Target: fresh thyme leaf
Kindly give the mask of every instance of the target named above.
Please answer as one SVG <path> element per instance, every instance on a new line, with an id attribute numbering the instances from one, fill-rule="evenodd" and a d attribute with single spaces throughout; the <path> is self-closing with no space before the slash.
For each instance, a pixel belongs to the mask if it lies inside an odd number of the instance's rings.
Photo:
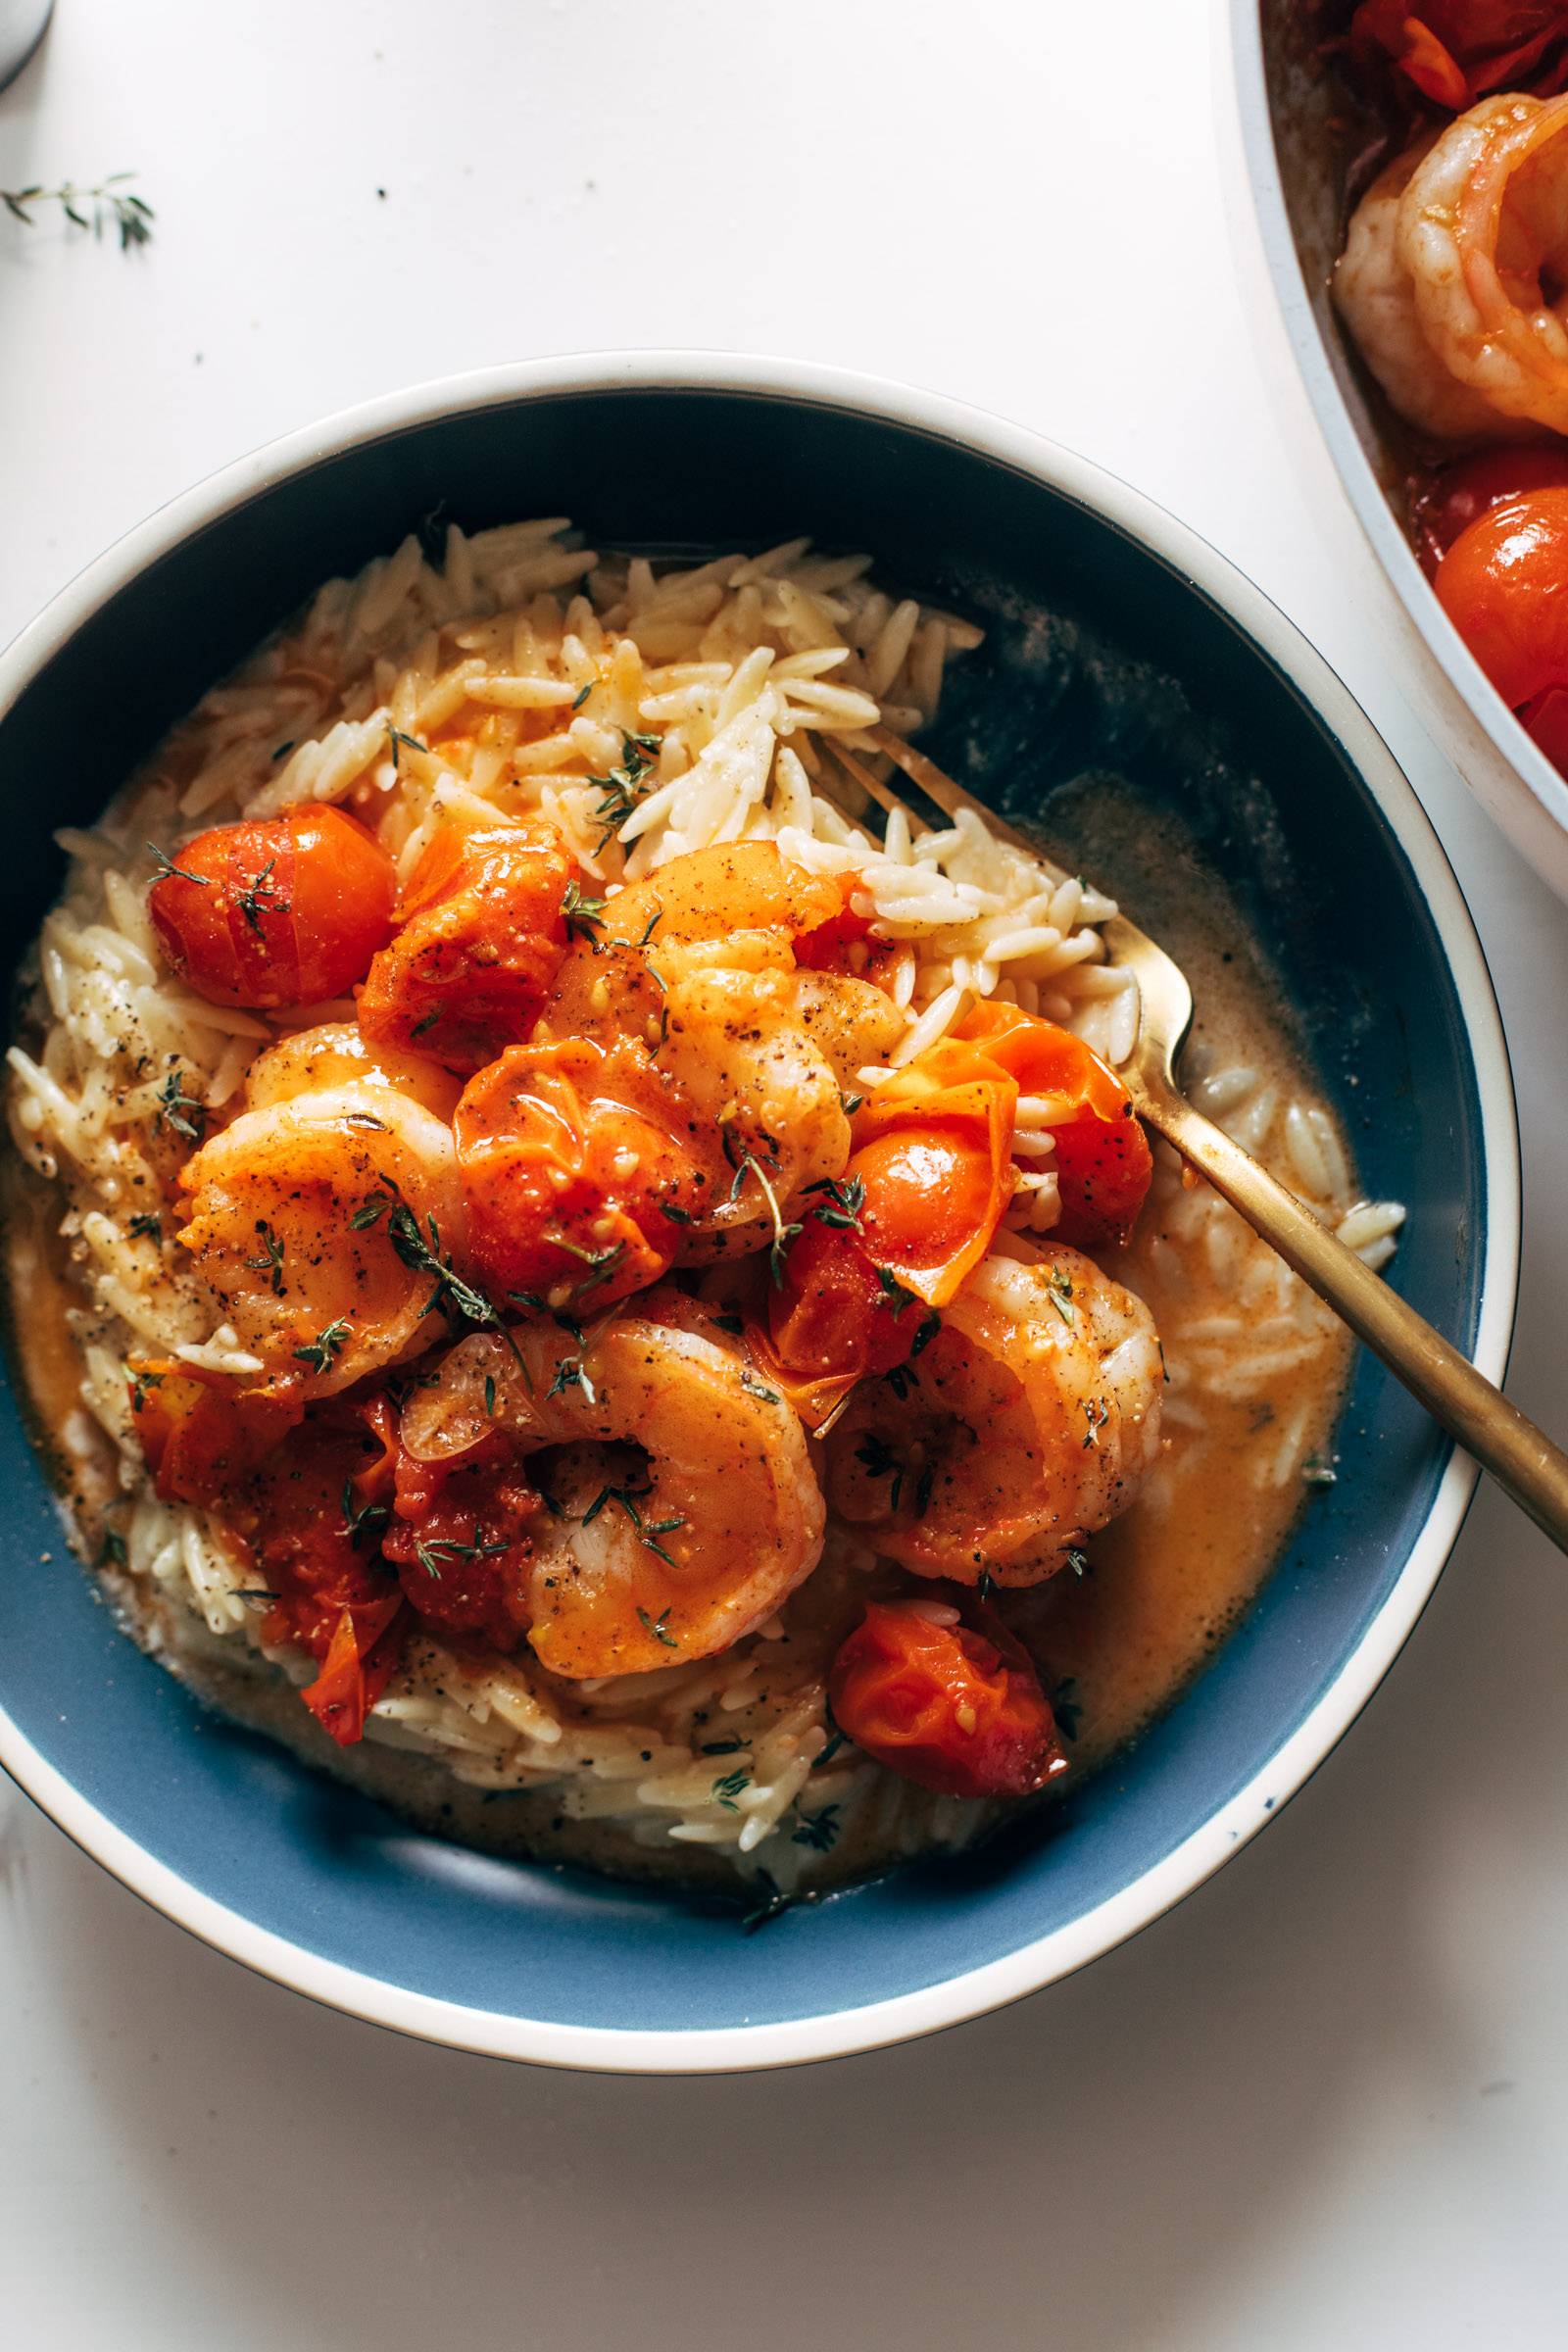
<path id="1" fill-rule="evenodd" d="M 394 1196 L 383 1192 L 370 1195 L 350 1220 L 350 1229 L 357 1232 L 367 1230 L 374 1226 L 394 1203 Z"/>
<path id="2" fill-rule="evenodd" d="M 830 1802 L 814 1814 L 799 1813 L 799 1825 L 792 1834 L 792 1843 L 822 1853 L 828 1852 L 836 1842 L 840 1832 L 838 1817 L 840 1805 Z"/>
<path id="3" fill-rule="evenodd" d="M 131 1391 L 132 1412 L 141 1412 L 151 1390 L 163 1385 L 165 1375 L 148 1370 L 132 1370 L 126 1369 Z"/>
<path id="4" fill-rule="evenodd" d="M 264 904 L 268 911 L 284 915 L 290 911 L 291 902 L 284 899 L 269 884 L 268 877 L 274 871 L 276 857 L 269 859 L 244 890 L 237 894 L 234 902 L 249 927 L 260 936 L 263 928 L 261 917 Z"/>
<path id="5" fill-rule="evenodd" d="M 735 1800 L 752 1783 L 752 1773 L 745 1769 L 737 1769 L 713 1781 L 711 1792 L 714 1800 L 724 1809 L 737 1814 L 740 1808 Z"/>
<path id="6" fill-rule="evenodd" d="M 917 1479 L 914 1499 L 914 1511 L 916 1516 L 922 1516 L 928 1507 L 936 1474 L 935 1462 L 928 1462 L 922 1466 Z"/>
<path id="7" fill-rule="evenodd" d="M 933 1308 L 923 1318 L 914 1335 L 909 1353 L 910 1362 L 922 1352 L 942 1328 L 940 1314 Z"/>
<path id="8" fill-rule="evenodd" d="M 918 1384 L 918 1376 L 906 1365 L 894 1365 L 882 1376 L 900 1402 L 905 1401 Z"/>
<path id="9" fill-rule="evenodd" d="M 596 848 L 602 850 L 646 795 L 645 777 L 657 757 L 659 746 L 657 737 L 635 735 L 622 731 L 623 760 L 603 775 L 590 776 L 586 782 L 601 794 L 593 814 L 604 829 Z"/>
<path id="10" fill-rule="evenodd" d="M 498 1331 L 519 1366 L 526 1370 L 515 1343 L 490 1298 L 456 1272 L 449 1252 L 443 1253 L 438 1223 L 433 1214 L 427 1215 L 425 1233 L 420 1230 L 416 1217 L 385 1177 L 390 1197 L 386 1202 L 387 1236 L 397 1256 L 410 1270 L 431 1276 L 434 1286 L 422 1312 L 427 1315 L 439 1308 L 451 1323 L 464 1321 Z M 375 1222 L 368 1212 L 373 1207 L 379 1216 L 384 1196 L 376 1193 L 365 1203 L 354 1221 Z"/>
<path id="11" fill-rule="evenodd" d="M 395 773 L 400 772 L 400 758 L 402 747 L 421 755 L 429 756 L 429 747 L 415 736 L 400 729 L 388 721 L 387 733 L 391 750 L 392 761 Z"/>
<path id="12" fill-rule="evenodd" d="M 846 1117 L 853 1117 L 863 1104 L 864 1097 L 858 1094 L 841 1094 L 841 1106 Z"/>
<path id="13" fill-rule="evenodd" d="M 283 1242 L 266 1220 L 257 1220 L 256 1231 L 263 1245 L 264 1255 L 244 1261 L 248 1268 L 269 1275 L 273 1296 L 281 1297 L 284 1291 L 283 1270 L 285 1250 Z"/>
<path id="14" fill-rule="evenodd" d="M 494 1416 L 496 1397 L 496 1384 L 494 1376 L 487 1373 L 484 1384 L 484 1392 L 485 1412 L 487 1418 Z"/>
<path id="15" fill-rule="evenodd" d="M 128 1226 L 128 1233 L 134 1237 L 162 1241 L 161 1215 L 151 1212 L 142 1212 L 131 1217 Z"/>
<path id="16" fill-rule="evenodd" d="M 976 1598 L 983 1605 L 989 1605 L 994 1598 L 996 1589 L 994 1579 L 989 1569 L 982 1568 L 976 1584 Z"/>
<path id="17" fill-rule="evenodd" d="M 293 1356 L 319 1374 L 326 1374 L 352 1331 L 351 1320 L 341 1317 L 324 1327 L 316 1340 L 293 1350 Z"/>
<path id="18" fill-rule="evenodd" d="M 776 1194 L 767 1174 L 754 1153 L 747 1152 L 737 1159 L 732 1153 L 728 1132 L 724 1130 L 724 1148 L 736 1171 L 729 1197 L 731 1204 L 739 1199 L 747 1174 L 753 1175 L 762 1194 L 772 1222 L 774 1238 L 769 1250 L 770 1272 L 775 1287 L 783 1287 L 786 1244 L 803 1230 L 800 1222 L 785 1223 Z"/>
<path id="19" fill-rule="evenodd" d="M 410 1033 L 411 1038 L 416 1038 L 432 1029 L 441 1017 L 441 1008 L 436 1006 L 416 1024 Z"/>
<path id="20" fill-rule="evenodd" d="M 387 1123 L 373 1114 L 361 1110 L 354 1110 L 345 1114 L 345 1123 L 364 1130 L 378 1132 L 388 1132 Z"/>
<path id="21" fill-rule="evenodd" d="M 715 1327 L 731 1336 L 741 1336 L 745 1330 L 742 1318 L 736 1313 L 723 1312 L 714 1315 L 713 1320 Z"/>
<path id="22" fill-rule="evenodd" d="M 1076 1579 L 1081 1580 L 1093 1573 L 1093 1564 L 1086 1552 L 1077 1547 L 1067 1547 L 1063 1554 L 1064 1564 Z"/>
<path id="23" fill-rule="evenodd" d="M 389 1505 L 372 1501 L 356 1506 L 352 1481 L 345 1478 L 341 1493 L 341 1505 L 343 1513 L 343 1528 L 356 1549 L 363 1535 L 378 1533 L 385 1525 L 389 1516 Z"/>
<path id="24" fill-rule="evenodd" d="M 1104 1427 L 1108 1419 L 1108 1404 L 1102 1398 L 1091 1398 L 1085 1402 L 1082 1408 L 1086 1419 L 1086 1435 L 1082 1443 L 1083 1449 L 1099 1446 L 1099 1430 Z"/>
<path id="25" fill-rule="evenodd" d="M 101 1567 L 111 1564 L 122 1566 L 127 1565 L 128 1553 L 124 1537 L 117 1531 L 111 1530 L 104 1533 L 96 1565 Z"/>
<path id="26" fill-rule="evenodd" d="M 451 1538 L 416 1542 L 416 1554 L 418 1563 L 432 1579 L 440 1579 L 445 1565 L 460 1560 L 476 1560 L 503 1554 L 511 1547 L 506 1540 L 485 1541 L 481 1530 L 476 1526 L 474 1540 L 467 1544 Z"/>
<path id="27" fill-rule="evenodd" d="M 570 1296 L 574 1299 L 580 1299 L 609 1280 L 620 1267 L 625 1257 L 627 1246 L 623 1241 L 597 1251 L 586 1249 L 560 1235 L 548 1234 L 546 1238 L 583 1262 L 589 1270 L 586 1276 L 571 1288 Z"/>
<path id="28" fill-rule="evenodd" d="M 707 1756 L 718 1756 L 740 1752 L 744 1749 L 746 1742 L 738 1739 L 727 1739 L 702 1744 L 699 1752 Z"/>
<path id="29" fill-rule="evenodd" d="M 813 1760 L 812 1770 L 819 1769 L 828 1763 L 847 1742 L 845 1733 L 835 1728 L 826 1744 Z"/>
<path id="30" fill-rule="evenodd" d="M 576 935 L 597 946 L 595 935 L 603 926 L 607 902 L 602 899 L 584 898 L 577 880 L 573 879 L 567 883 L 562 902 L 562 915 L 568 938 Z"/>
<path id="31" fill-rule="evenodd" d="M 898 1319 L 907 1307 L 915 1302 L 915 1295 L 901 1284 L 888 1267 L 879 1265 L 875 1269 L 883 1299 L 894 1320 Z"/>
<path id="32" fill-rule="evenodd" d="M 657 1619 L 650 1616 L 646 1608 L 639 1606 L 636 1613 L 645 1630 L 663 1645 L 673 1648 L 680 1647 L 678 1639 L 667 1631 L 666 1622 L 670 1612 L 668 1604 L 660 1613 Z"/>
<path id="33" fill-rule="evenodd" d="M 142 197 L 128 191 L 123 184 L 137 175 L 133 172 L 116 172 L 94 187 L 78 187 L 69 180 L 54 188 L 32 185 L 17 191 L 0 190 L 0 201 L 11 215 L 25 225 L 33 225 L 34 216 L 28 208 L 38 204 L 57 203 L 68 221 L 100 237 L 106 220 L 112 221 L 118 233 L 122 252 L 151 242 L 155 211 Z M 82 207 L 91 206 L 90 216 Z"/>
<path id="34" fill-rule="evenodd" d="M 1071 1278 L 1064 1267 L 1058 1266 L 1053 1269 L 1048 1279 L 1048 1289 L 1052 1304 L 1061 1321 L 1070 1329 L 1075 1325 L 1076 1309 L 1072 1303 L 1074 1296 Z"/>
<path id="35" fill-rule="evenodd" d="M 674 1202 L 661 1201 L 659 1205 L 660 1211 L 667 1220 L 680 1226 L 689 1226 L 695 1221 L 689 1212 Z"/>
<path id="36" fill-rule="evenodd" d="M 857 1177 L 842 1179 L 821 1179 L 805 1188 L 807 1195 L 821 1193 L 827 1197 L 827 1204 L 816 1204 L 812 1212 L 818 1220 L 827 1226 L 850 1230 L 863 1235 L 861 1216 L 865 1200 L 864 1181 Z"/>
<path id="37" fill-rule="evenodd" d="M 640 937 L 637 944 L 639 948 L 646 948 L 652 937 L 654 930 L 662 918 L 663 910 L 662 906 L 656 905 Z"/>
<path id="38" fill-rule="evenodd" d="M 292 738 L 275 747 L 270 757 L 274 762 L 283 759 L 295 749 L 295 743 Z"/>
<path id="39" fill-rule="evenodd" d="M 149 840 L 145 845 L 155 862 L 155 880 L 160 881 L 171 877 L 184 879 L 200 887 L 210 887 L 212 877 L 202 876 L 179 866 L 156 844 Z"/>
<path id="40" fill-rule="evenodd" d="M 588 683 L 584 684 L 572 701 L 569 708 L 574 712 L 582 708 L 592 691 L 594 683 L 591 679 Z"/>
<path id="41" fill-rule="evenodd" d="M 778 1392 L 772 1389 L 760 1380 L 748 1367 L 741 1371 L 740 1377 L 743 1388 L 762 1400 L 774 1404 L 781 1404 L 782 1398 Z"/>
<path id="42" fill-rule="evenodd" d="M 181 1074 L 177 1068 L 171 1071 L 159 1093 L 158 1119 L 174 1132 L 199 1143 L 205 1132 L 207 1113 L 205 1105 L 198 1100 L 184 1094 Z"/>
<path id="43" fill-rule="evenodd" d="M 1311 1455 L 1303 1462 L 1300 1474 L 1301 1482 L 1310 1485 L 1328 1486 L 1337 1483 L 1338 1474 L 1332 1463 L 1324 1461 L 1316 1455 Z"/>

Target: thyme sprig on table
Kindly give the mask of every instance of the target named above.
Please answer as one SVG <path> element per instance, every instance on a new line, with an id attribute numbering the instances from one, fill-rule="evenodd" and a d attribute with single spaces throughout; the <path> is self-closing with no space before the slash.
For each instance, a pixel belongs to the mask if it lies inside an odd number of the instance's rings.
<path id="1" fill-rule="evenodd" d="M 113 173 L 95 186 L 81 187 L 69 180 L 51 188 L 36 184 L 13 191 L 0 190 L 0 202 L 17 220 L 27 226 L 37 224 L 33 206 L 57 204 L 70 223 L 100 238 L 107 221 L 117 229 L 122 252 L 147 244 L 153 236 L 154 209 L 143 198 L 129 190 L 126 184 L 138 175 L 131 171 Z"/>

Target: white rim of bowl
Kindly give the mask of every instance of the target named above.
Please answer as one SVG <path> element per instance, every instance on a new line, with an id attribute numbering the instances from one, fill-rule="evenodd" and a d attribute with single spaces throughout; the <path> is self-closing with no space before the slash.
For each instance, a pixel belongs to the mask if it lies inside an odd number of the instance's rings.
<path id="1" fill-rule="evenodd" d="M 0 715 L 80 624 L 149 564 L 191 533 L 283 478 L 348 449 L 439 417 L 528 398 L 623 388 L 716 391 L 850 410 L 954 443 L 1042 481 L 1100 514 L 1190 581 L 1262 649 L 1343 746 L 1409 860 L 1449 961 L 1475 1061 L 1486 1185 L 1487 1227 L 1475 1362 L 1499 1382 L 1507 1361 L 1517 1291 L 1520 1221 L 1517 1125 L 1506 1046 L 1484 954 L 1453 872 L 1410 784 L 1349 691 L 1284 614 L 1206 542 L 1116 477 L 1032 432 L 942 396 L 839 369 L 771 357 L 657 351 L 564 356 L 501 367 L 410 387 L 314 423 L 225 467 L 132 530 L 60 594 L 0 658 Z M 62 1776 L 0 1710 L 0 1763 L 74 1842 L 166 1917 L 272 1981 L 371 2023 L 475 2053 L 586 2071 L 686 2075 L 765 2069 L 872 2050 L 976 2018 L 1072 1974 L 1152 1923 L 1240 1851 L 1324 1760 L 1371 1696 L 1409 1635 L 1448 1557 L 1479 1474 L 1456 1450 L 1396 1583 L 1329 1689 L 1250 1782 L 1152 1869 L 1102 1904 L 1005 1956 L 936 1984 L 857 2008 L 755 2026 L 658 2030 L 573 2026 L 484 2011 L 404 1988 L 306 1950 L 212 1899 L 122 1833 Z"/>
<path id="2" fill-rule="evenodd" d="M 1432 588 L 1370 463 L 1331 364 L 1292 230 L 1274 134 L 1263 46 L 1260 0 L 1230 0 L 1235 92 L 1254 207 L 1271 279 L 1300 377 L 1343 487 L 1364 534 L 1427 652 L 1504 765 L 1558 835 L 1568 835 L 1568 780 L 1548 760 L 1493 685 Z M 1527 857 L 1536 846 L 1519 827 L 1530 822 L 1524 811 L 1513 821 L 1477 786 L 1478 795 Z"/>

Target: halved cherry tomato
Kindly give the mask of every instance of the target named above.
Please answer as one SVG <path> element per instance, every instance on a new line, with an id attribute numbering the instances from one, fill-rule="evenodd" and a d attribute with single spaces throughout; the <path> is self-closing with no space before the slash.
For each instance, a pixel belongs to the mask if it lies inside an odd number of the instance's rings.
<path id="1" fill-rule="evenodd" d="M 984 1634 L 966 1623 L 937 1624 L 915 1603 L 870 1603 L 858 1628 L 845 1641 L 830 1669 L 829 1690 L 834 1719 L 847 1736 L 874 1759 L 929 1790 L 968 1798 L 1031 1794 L 1067 1769 L 1052 1711 L 1032 1663 L 1021 1646 L 993 1619 Z"/>
<path id="2" fill-rule="evenodd" d="M 207 1506 L 220 1501 L 265 1459 L 302 1418 L 305 1406 L 294 1383 L 247 1390 L 229 1377 L 195 1370 L 176 1359 L 134 1359 L 127 1366 L 134 1428 L 160 1497 Z"/>
<path id="3" fill-rule="evenodd" d="M 616 1056 L 589 1040 L 509 1049 L 468 1082 L 454 1117 L 459 1168 L 467 1209 L 469 1253 L 485 1281 L 500 1291 L 548 1298 L 564 1285 L 588 1314 L 655 1281 L 668 1268 L 699 1202 L 693 1159 L 665 1129 L 616 1096 L 634 1089 L 622 1084 Z"/>
<path id="4" fill-rule="evenodd" d="M 862 887 L 860 875 L 853 873 L 838 877 L 843 903 L 840 911 L 794 938 L 795 963 L 804 968 L 846 972 L 852 969 L 851 951 L 868 940 L 871 930 L 870 918 L 855 912 L 851 903 L 854 894 Z"/>
<path id="5" fill-rule="evenodd" d="M 1362 0 L 1350 24 L 1350 51 L 1368 60 L 1388 59 L 1419 93 L 1446 111 L 1463 112 L 1488 91 L 1525 89 L 1540 97 L 1562 87 L 1565 59 L 1547 54 L 1568 35 L 1568 9 L 1558 0 Z"/>
<path id="6" fill-rule="evenodd" d="M 1427 479 L 1410 503 L 1411 525 L 1418 556 L 1429 577 L 1435 577 L 1441 559 L 1469 525 L 1493 508 L 1542 488 L 1568 486 L 1568 450 L 1520 443 L 1476 452 L 1445 466 Z"/>
<path id="7" fill-rule="evenodd" d="M 416 1048 L 457 1071 L 473 1073 L 530 1032 L 567 950 L 567 929 L 563 904 L 575 871 L 555 828 L 542 822 L 464 833 L 449 825 L 435 834 L 415 869 L 398 911 L 398 936 L 375 957 L 359 1000 L 359 1020 L 365 1036 L 379 1045 Z"/>
<path id="8" fill-rule="evenodd" d="M 383 1553 L 397 1568 L 404 1594 L 420 1618 L 501 1652 L 513 1650 L 529 1627 L 528 1573 L 535 1530 L 544 1506 L 517 1459 L 499 1436 L 447 1463 L 421 1463 L 405 1455 L 397 1476 L 394 1517 L 382 1542 Z"/>
<path id="9" fill-rule="evenodd" d="M 173 868 L 153 884 L 148 897 L 148 913 L 172 969 L 200 995 L 214 1003 L 260 1009 L 306 1004 L 337 997 L 364 974 L 391 934 L 396 882 L 392 861 L 366 828 L 333 807 L 294 809 L 272 819 L 244 821 L 201 833 L 179 852 Z"/>
<path id="10" fill-rule="evenodd" d="M 782 1284 L 768 1287 L 765 1316 L 752 1307 L 746 1314 L 746 1344 L 766 1380 L 782 1390 L 808 1429 L 816 1429 L 858 1379 L 886 1373 L 906 1361 L 934 1326 L 934 1317 L 893 1277 L 884 1282 L 868 1252 L 851 1230 L 824 1225 L 808 1214 L 785 1257 Z"/>
<path id="11" fill-rule="evenodd" d="M 988 1002 L 976 1005 L 957 1032 L 1014 1077 L 1021 1095 L 1046 1099 L 1037 1120 L 1052 1131 L 1061 1210 L 1053 1237 L 1074 1247 L 1092 1249 L 1127 1240 L 1148 1192 L 1152 1173 L 1152 1152 L 1126 1090 L 1116 1073 L 1071 1032 L 1011 1006 Z"/>
<path id="12" fill-rule="evenodd" d="M 366 1705 L 372 1704 L 394 1668 L 401 1645 L 401 1593 L 378 1553 L 378 1539 L 390 1512 L 397 1457 L 396 1417 L 385 1395 L 353 1402 L 340 1398 L 313 1411 L 282 1446 L 223 1499 L 225 1523 L 256 1564 L 258 1584 L 273 1597 L 261 1629 L 266 1642 L 297 1643 L 324 1661 L 348 1614 L 365 1673 Z M 343 1740 L 347 1717 L 326 1726 Z"/>
<path id="13" fill-rule="evenodd" d="M 1512 499 L 1481 515 L 1459 535 L 1440 564 L 1435 583 L 1439 599 L 1491 681 L 1515 710 L 1550 690 L 1568 686 L 1568 488 L 1547 488 Z"/>

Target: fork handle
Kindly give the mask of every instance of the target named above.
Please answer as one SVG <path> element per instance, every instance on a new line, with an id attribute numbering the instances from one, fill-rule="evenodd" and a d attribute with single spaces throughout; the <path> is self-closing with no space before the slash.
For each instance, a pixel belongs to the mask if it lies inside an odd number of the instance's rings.
<path id="1" fill-rule="evenodd" d="M 1568 1550 L 1568 1456 L 1248 1152 L 1183 1098 L 1137 1085 L 1133 1089 L 1135 1107 L 1244 1217 L 1384 1362 L 1460 1446 L 1490 1474 L 1562 1550 Z"/>

